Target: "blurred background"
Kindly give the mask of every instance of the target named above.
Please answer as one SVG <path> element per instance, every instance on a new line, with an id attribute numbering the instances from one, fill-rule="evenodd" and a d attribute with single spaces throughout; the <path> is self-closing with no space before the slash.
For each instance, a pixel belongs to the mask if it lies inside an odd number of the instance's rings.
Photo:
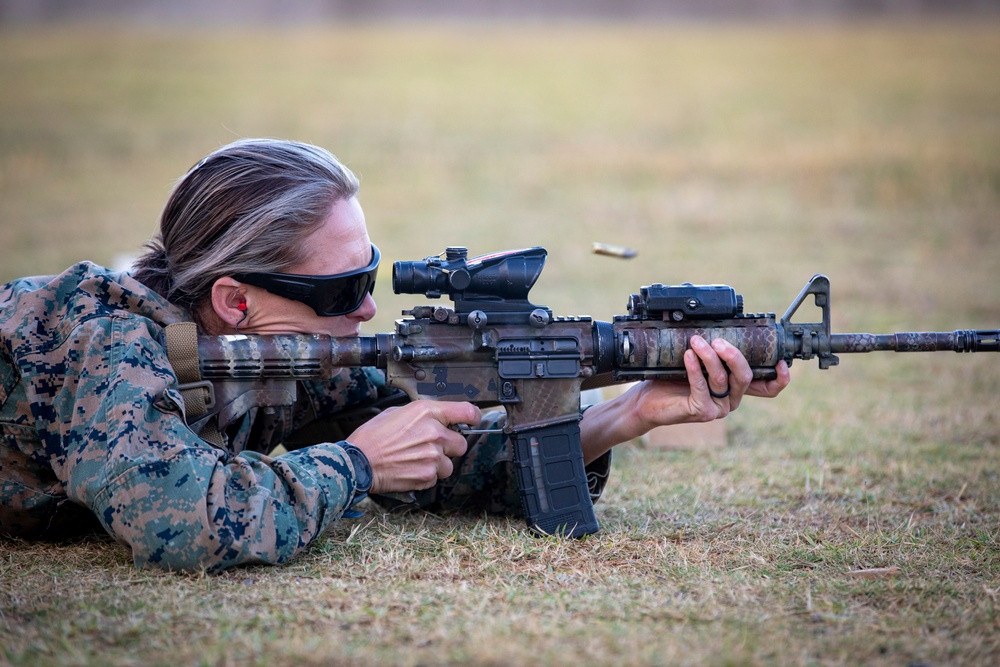
<path id="1" fill-rule="evenodd" d="M 513 18 L 518 20 L 544 18 L 576 19 L 721 18 L 859 17 L 884 16 L 898 17 L 985 14 L 997 11 L 997 3 L 991 0 L 508 0 L 216 0 L 212 2 L 195 0 L 2 0 L 3 18 L 8 21 L 66 20 L 83 18 L 170 21 L 186 23 L 201 21 L 246 22 L 266 21 L 293 22 L 305 20 L 383 19 L 480 19 Z"/>
<path id="2" fill-rule="evenodd" d="M 561 315 L 613 316 L 624 312 L 628 295 L 650 282 L 728 283 L 745 294 L 748 311 L 782 311 L 813 272 L 831 275 L 835 330 L 890 330 L 996 326 L 1000 319 L 1000 212 L 1000 2 L 900 0 L 614 1 L 244 1 L 0 0 L 0 279 L 56 272 L 81 259 L 114 265 L 136 252 L 155 230 L 160 209 L 176 179 L 208 152 L 239 137 L 274 135 L 329 147 L 359 175 L 371 234 L 388 262 L 437 254 L 449 245 L 468 245 L 472 254 L 540 244 L 549 250 L 549 263 L 531 296 Z M 402 308 L 425 302 L 424 296 L 392 296 L 387 269 L 376 293 L 381 311 L 366 332 L 387 330 Z M 595 240 L 639 249 L 633 261 L 593 255 Z"/>

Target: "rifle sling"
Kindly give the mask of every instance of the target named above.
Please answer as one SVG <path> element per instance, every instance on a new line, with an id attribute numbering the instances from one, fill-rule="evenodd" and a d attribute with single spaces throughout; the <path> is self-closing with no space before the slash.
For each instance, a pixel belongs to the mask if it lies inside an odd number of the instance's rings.
<path id="1" fill-rule="evenodd" d="M 188 424 L 192 424 L 205 415 L 214 404 L 214 391 L 211 383 L 201 379 L 198 355 L 198 336 L 197 325 L 193 322 L 176 322 L 165 327 L 166 348 L 168 359 L 177 377 L 185 408 L 185 414 Z M 225 439 L 219 431 L 215 420 L 211 419 L 205 421 L 199 433 L 200 437 L 216 446 L 225 448 Z"/>

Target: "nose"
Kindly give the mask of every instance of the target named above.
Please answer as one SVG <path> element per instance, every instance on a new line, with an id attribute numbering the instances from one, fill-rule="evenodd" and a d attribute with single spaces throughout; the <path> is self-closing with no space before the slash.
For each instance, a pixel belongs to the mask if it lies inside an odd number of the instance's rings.
<path id="1" fill-rule="evenodd" d="M 377 306 L 372 295 L 368 294 L 358 309 L 347 315 L 347 317 L 365 322 L 369 321 L 377 314 Z"/>

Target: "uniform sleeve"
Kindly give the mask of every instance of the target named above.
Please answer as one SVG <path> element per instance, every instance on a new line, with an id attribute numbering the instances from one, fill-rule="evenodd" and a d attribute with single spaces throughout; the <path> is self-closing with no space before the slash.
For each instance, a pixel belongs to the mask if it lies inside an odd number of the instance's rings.
<path id="1" fill-rule="evenodd" d="M 404 404 L 410 400 L 400 391 L 387 388 L 383 371 L 370 367 L 357 368 L 346 368 L 330 381 L 308 381 L 299 383 L 300 389 L 294 412 L 292 430 L 284 436 L 282 443 L 286 449 L 291 450 L 320 442 L 328 442 L 348 439 L 356 429 L 389 407 Z"/>
<path id="2" fill-rule="evenodd" d="M 339 517 L 353 500 L 354 474 L 349 458 L 337 443 L 320 444 L 273 458 L 254 453 L 230 454 L 199 439 L 184 423 L 176 380 L 163 351 L 150 330 L 127 318 L 112 318 L 96 326 L 93 322 L 80 326 L 61 353 L 68 366 L 64 385 L 53 395 L 49 441 L 62 440 L 65 458 L 54 462 L 71 499 L 91 509 L 110 534 L 131 548 L 136 565 L 188 570 L 219 570 L 243 563 L 283 563 L 305 547 Z"/>
<path id="3" fill-rule="evenodd" d="M 300 428 L 307 425 L 314 420 L 362 409 L 398 393 L 385 387 L 385 377 L 382 371 L 372 367 L 359 368 L 344 368 L 333 380 L 323 381 L 302 381 L 298 384 L 302 390 L 296 405 L 294 428 Z"/>

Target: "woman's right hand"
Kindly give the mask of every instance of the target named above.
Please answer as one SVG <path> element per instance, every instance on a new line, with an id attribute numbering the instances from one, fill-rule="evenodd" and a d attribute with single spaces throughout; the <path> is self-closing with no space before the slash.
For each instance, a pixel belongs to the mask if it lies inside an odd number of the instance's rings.
<path id="1" fill-rule="evenodd" d="M 371 493 L 402 492 L 427 489 L 453 473 L 452 457 L 461 456 L 467 449 L 467 439 L 449 426 L 460 424 L 478 424 L 481 418 L 481 411 L 471 403 L 419 400 L 400 407 L 387 409 L 358 428 L 348 439 L 368 457 L 373 473 Z"/>

